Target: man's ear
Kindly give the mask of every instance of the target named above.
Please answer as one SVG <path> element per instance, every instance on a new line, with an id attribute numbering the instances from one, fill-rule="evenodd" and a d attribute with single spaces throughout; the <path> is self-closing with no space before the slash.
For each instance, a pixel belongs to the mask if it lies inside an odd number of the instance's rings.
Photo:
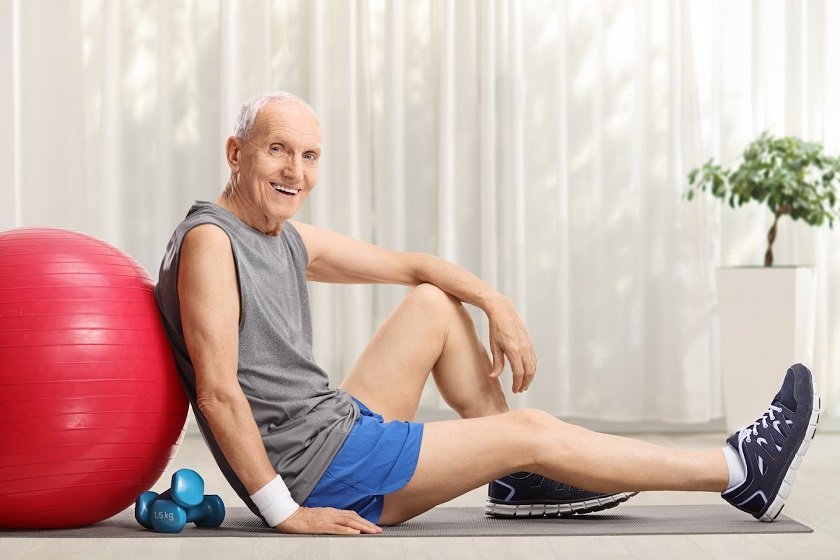
<path id="1" fill-rule="evenodd" d="M 240 139 L 232 136 L 227 139 L 226 146 L 226 158 L 229 166 L 232 172 L 239 172 L 241 150 L 240 143 Z"/>

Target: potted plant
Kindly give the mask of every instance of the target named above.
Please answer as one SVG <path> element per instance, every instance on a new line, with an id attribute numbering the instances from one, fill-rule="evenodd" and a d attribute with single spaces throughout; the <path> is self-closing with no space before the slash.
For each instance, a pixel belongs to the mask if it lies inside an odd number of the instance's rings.
<path id="1" fill-rule="evenodd" d="M 791 137 L 776 138 L 765 132 L 746 147 L 738 164 L 730 168 L 724 168 L 712 159 L 689 173 L 687 197 L 690 201 L 698 191 L 705 191 L 736 208 L 753 201 L 767 206 L 773 216 L 773 223 L 768 232 L 763 267 L 720 268 L 717 272 L 721 349 L 721 369 L 727 428 L 734 429 L 752 420 L 756 410 L 762 410 L 778 382 L 778 375 L 791 363 L 812 361 L 815 319 L 814 278 L 813 268 L 800 266 L 774 267 L 773 244 L 776 239 L 779 220 L 786 216 L 813 226 L 832 225 L 839 218 L 837 189 L 840 184 L 840 157 L 825 155 L 820 144 Z"/>

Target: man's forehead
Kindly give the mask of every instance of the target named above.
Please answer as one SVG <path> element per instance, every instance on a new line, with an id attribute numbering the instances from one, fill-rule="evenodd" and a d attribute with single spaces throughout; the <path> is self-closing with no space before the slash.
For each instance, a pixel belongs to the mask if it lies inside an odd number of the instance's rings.
<path id="1" fill-rule="evenodd" d="M 320 144 L 321 138 L 320 124 L 317 118 L 309 108 L 301 103 L 294 101 L 281 101 L 270 103 L 258 110 L 253 129 L 257 136 L 268 137 L 279 134 L 291 134 L 303 140 Z"/>

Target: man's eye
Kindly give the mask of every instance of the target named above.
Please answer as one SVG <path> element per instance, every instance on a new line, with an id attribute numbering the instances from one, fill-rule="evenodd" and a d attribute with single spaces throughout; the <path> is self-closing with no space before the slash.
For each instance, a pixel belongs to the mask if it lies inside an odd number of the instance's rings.
<path id="1" fill-rule="evenodd" d="M 279 146 L 277 145 L 273 145 L 270 147 L 270 151 L 273 153 L 280 153 L 282 150 L 283 149 Z"/>
<path id="2" fill-rule="evenodd" d="M 317 160 L 317 156 L 313 153 L 308 153 L 304 155 L 304 159 L 308 160 L 309 161 L 315 161 Z"/>

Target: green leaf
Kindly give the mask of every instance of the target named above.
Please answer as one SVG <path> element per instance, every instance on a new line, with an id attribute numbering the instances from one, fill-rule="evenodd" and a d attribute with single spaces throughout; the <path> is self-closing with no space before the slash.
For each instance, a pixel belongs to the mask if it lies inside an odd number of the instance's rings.
<path id="1" fill-rule="evenodd" d="M 690 185 L 721 199 L 731 207 L 741 206 L 752 201 L 764 205 L 773 213 L 788 214 L 794 220 L 801 220 L 811 225 L 820 226 L 827 222 L 831 228 L 835 218 L 840 220 L 840 209 L 835 208 L 839 203 L 837 191 L 840 186 L 840 157 L 824 154 L 821 143 L 802 140 L 792 136 L 777 138 L 765 130 L 743 149 L 740 161 L 732 167 L 722 167 L 711 158 L 701 166 L 690 171 L 687 177 Z M 693 201 L 695 188 L 690 188 L 685 197 Z"/>
<path id="2" fill-rule="evenodd" d="M 695 168 L 689 173 L 688 177 L 689 183 L 693 185 L 700 170 L 699 168 Z"/>

